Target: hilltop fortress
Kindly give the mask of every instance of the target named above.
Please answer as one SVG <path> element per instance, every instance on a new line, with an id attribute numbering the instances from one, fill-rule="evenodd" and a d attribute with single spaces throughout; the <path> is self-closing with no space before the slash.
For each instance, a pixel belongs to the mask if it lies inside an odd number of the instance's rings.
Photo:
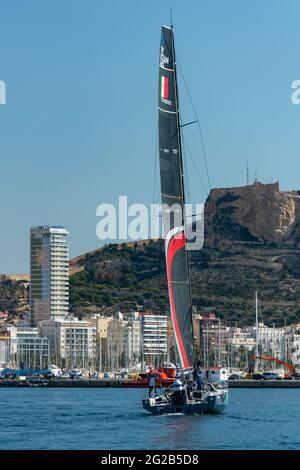
<path id="1" fill-rule="evenodd" d="M 285 242 L 298 247 L 300 240 L 300 191 L 294 191 L 284 192 L 280 191 L 279 183 L 265 184 L 255 181 L 252 185 L 230 188 L 217 188 L 212 190 L 206 202 L 205 209 L 206 246 L 210 247 L 218 245 L 225 239 L 240 242 L 258 242 L 262 243 L 277 242 Z"/>

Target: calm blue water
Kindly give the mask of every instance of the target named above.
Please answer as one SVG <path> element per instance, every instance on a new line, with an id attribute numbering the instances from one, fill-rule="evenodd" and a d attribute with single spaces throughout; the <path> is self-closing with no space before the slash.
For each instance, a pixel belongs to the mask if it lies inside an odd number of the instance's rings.
<path id="1" fill-rule="evenodd" d="M 33 388 L 28 389 L 0 388 L 0 449 L 174 449 L 300 449 L 300 389 L 272 389 L 268 390 L 230 389 L 230 402 L 226 414 L 217 416 L 151 416 L 142 409 L 140 399 L 143 391 L 126 389 L 53 389 Z"/>

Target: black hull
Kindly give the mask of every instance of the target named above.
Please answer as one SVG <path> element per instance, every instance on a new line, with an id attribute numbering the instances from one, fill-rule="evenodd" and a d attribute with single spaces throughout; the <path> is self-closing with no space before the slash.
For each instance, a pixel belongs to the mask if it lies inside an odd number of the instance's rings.
<path id="1" fill-rule="evenodd" d="M 199 414 L 197 415 L 206 414 L 218 414 L 222 413 L 226 410 L 228 403 L 228 389 L 222 391 L 222 393 L 212 394 L 208 396 L 205 400 L 195 400 L 182 404 L 176 404 L 166 403 L 162 401 L 161 402 L 155 398 L 143 398 L 143 408 L 147 411 L 153 414 L 159 415 L 164 414 L 186 414 L 190 415 Z"/>

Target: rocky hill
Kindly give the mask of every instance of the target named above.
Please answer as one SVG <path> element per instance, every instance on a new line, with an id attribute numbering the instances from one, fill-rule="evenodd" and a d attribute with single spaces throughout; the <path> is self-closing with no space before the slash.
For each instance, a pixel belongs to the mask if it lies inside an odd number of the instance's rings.
<path id="1" fill-rule="evenodd" d="M 295 247 L 299 246 L 300 234 L 300 191 L 284 192 L 280 191 L 278 182 L 273 184 L 264 184 L 256 182 L 252 185 L 242 187 L 218 189 L 213 189 L 210 194 L 205 206 L 206 245 L 215 248 L 221 248 L 227 240 L 233 240 L 237 242 L 255 242 L 265 244 L 274 243 L 282 243 Z"/>
<path id="2" fill-rule="evenodd" d="M 0 312 L 5 312 L 7 311 L 11 320 L 17 319 L 21 315 L 26 311 L 28 311 L 29 305 L 28 306 L 29 294 L 29 275 L 13 276 L 0 275 Z"/>
<path id="3" fill-rule="evenodd" d="M 300 321 L 300 191 L 281 192 L 278 183 L 266 185 L 257 182 L 252 185 L 236 188 L 212 189 L 205 205 L 205 246 L 201 251 L 191 251 L 192 286 L 194 302 L 199 310 L 205 307 L 214 308 L 218 314 L 228 322 L 252 323 L 254 319 L 254 291 L 258 291 L 263 318 L 268 324 Z M 162 241 L 144 241 L 144 242 L 121 244 L 110 244 L 98 250 L 81 256 L 71 261 L 70 266 L 71 275 L 70 279 L 71 310 L 79 316 L 96 312 L 111 313 L 117 310 L 134 308 L 137 304 L 163 311 L 169 309 L 167 292 L 164 251 Z M 2 309 L 0 290 L 0 310 Z"/>

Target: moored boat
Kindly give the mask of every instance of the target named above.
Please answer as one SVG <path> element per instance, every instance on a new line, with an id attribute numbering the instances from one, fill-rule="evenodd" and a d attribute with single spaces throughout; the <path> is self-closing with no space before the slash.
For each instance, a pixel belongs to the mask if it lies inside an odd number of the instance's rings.
<path id="1" fill-rule="evenodd" d="M 176 378 L 176 368 L 170 367 L 162 367 L 157 369 L 155 373 L 155 382 L 156 388 L 169 387 L 173 383 Z M 122 383 L 123 387 L 128 388 L 148 388 L 149 384 L 150 374 L 148 373 L 140 373 L 137 378 L 124 380 Z"/>

